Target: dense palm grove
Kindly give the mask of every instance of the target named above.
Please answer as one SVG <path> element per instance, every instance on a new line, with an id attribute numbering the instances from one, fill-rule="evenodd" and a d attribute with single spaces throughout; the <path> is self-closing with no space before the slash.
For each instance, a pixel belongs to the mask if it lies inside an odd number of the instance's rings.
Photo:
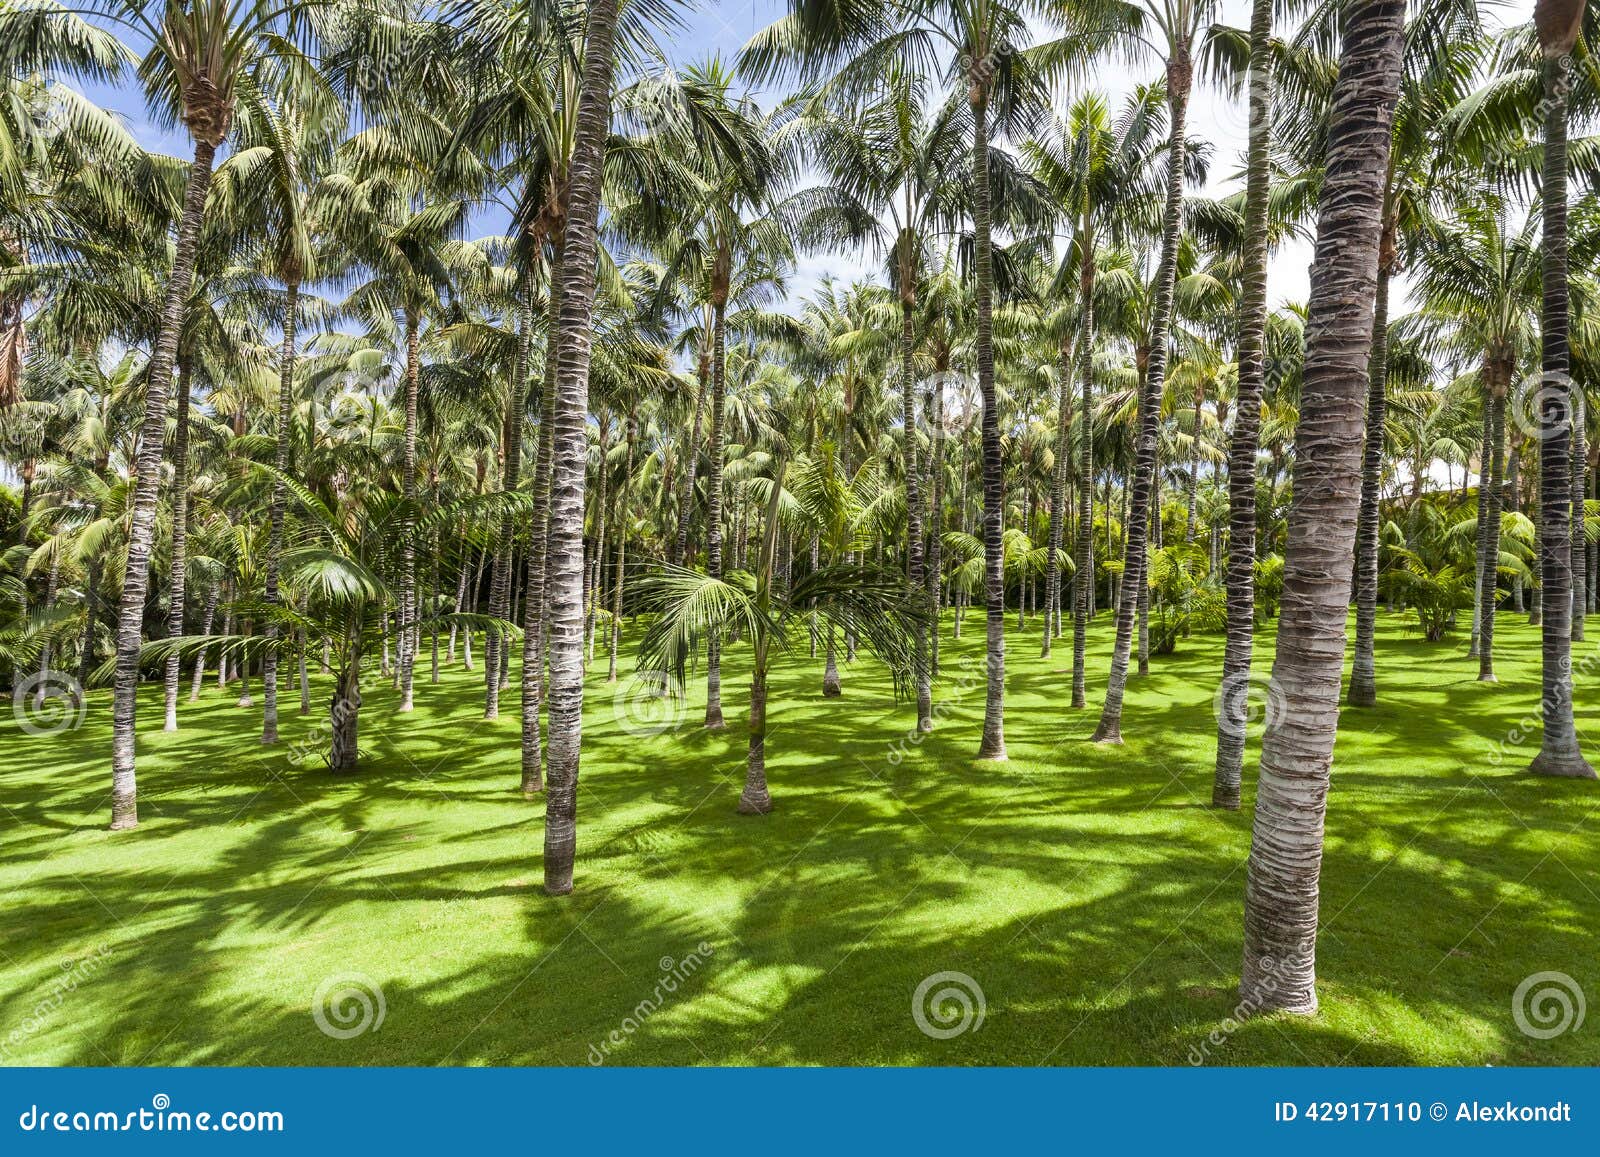
<path id="1" fill-rule="evenodd" d="M 889 665 L 913 729 L 939 727 L 939 621 L 987 636 L 986 715 L 973 755 L 1004 759 L 1007 627 L 1063 652 L 1060 726 L 1120 743 L 1124 688 L 1198 633 L 1223 633 L 1214 805 L 1239 808 L 1248 712 L 1266 707 L 1246 908 L 1244 993 L 1263 1007 L 1312 1010 L 1318 861 L 1337 714 L 1383 696 L 1378 609 L 1402 612 L 1493 681 L 1497 610 L 1542 623 L 1544 685 L 1536 772 L 1592 777 L 1573 726 L 1573 650 L 1595 605 L 1600 379 L 1600 144 L 1596 6 L 1541 0 L 1534 24 L 1490 28 L 1473 2 L 1252 3 L 1246 29 L 1204 0 L 794 2 L 733 59 L 669 66 L 664 52 L 684 14 L 667 2 L 94 0 L 88 14 L 44 0 L 0 4 L 0 462 L 0 672 L 24 712 L 86 693 L 112 710 L 111 827 L 137 825 L 136 725 L 176 729 L 208 680 L 234 694 L 270 745 L 283 712 L 324 713 L 327 767 L 359 774 L 362 687 L 393 681 L 404 713 L 454 664 L 482 673 L 484 718 L 521 715 L 520 790 L 544 805 L 546 890 L 573 889 L 584 681 L 638 679 L 642 694 L 674 700 L 705 684 L 705 727 L 749 726 L 743 813 L 770 811 L 765 719 L 771 665 L 811 664 L 823 696 L 841 695 L 858 651 Z M 191 140 L 189 156 L 153 155 L 82 93 L 86 80 L 142 85 L 153 120 Z M 1268 255 L 1299 238 L 1316 242 L 1309 300 L 1269 309 Z M 1249 117 L 1240 139 L 1205 141 L 1188 128 L 1189 102 L 1203 85 L 1224 90 Z M 793 291 L 797 261 L 824 252 L 866 259 L 872 276 Z M 1252 630 L 1279 618 L 1272 685 L 1251 683 Z M 1122 96 L 1096 90 L 1097 75 L 1130 67 L 1146 81 Z M 1109 671 L 1085 669 L 1090 632 L 1116 639 Z M 723 685 L 722 659 L 747 650 L 750 685 Z M 1341 679 L 1354 603 L 1354 674 Z M 1238 191 L 1208 199 L 1212 173 Z"/>

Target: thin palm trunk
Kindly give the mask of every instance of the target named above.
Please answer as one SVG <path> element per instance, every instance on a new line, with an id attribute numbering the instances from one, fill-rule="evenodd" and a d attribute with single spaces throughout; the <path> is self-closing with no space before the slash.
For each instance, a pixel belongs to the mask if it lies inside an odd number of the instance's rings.
<path id="1" fill-rule="evenodd" d="M 994 354 L 992 338 L 993 269 L 992 265 L 987 83 L 976 76 L 976 65 L 969 96 L 973 119 L 972 170 L 974 189 L 974 248 L 976 312 L 975 355 L 981 404 L 981 443 L 983 498 L 983 542 L 985 555 L 986 687 L 985 713 L 978 759 L 1005 760 L 1004 717 L 1005 651 L 1003 532 L 1004 516 L 1003 466 L 997 396 L 994 383 Z M 981 61 L 983 53 L 974 54 Z"/>
<path id="2" fill-rule="evenodd" d="M 914 372 L 914 300 L 908 287 L 902 287 L 901 306 L 901 401 L 904 442 L 903 452 L 906 494 L 908 596 L 916 603 L 924 598 L 924 554 L 922 494 L 917 438 Z M 927 661 L 928 638 L 926 628 L 919 625 L 916 630 L 916 692 L 917 731 L 926 733 L 933 729 L 931 690 L 931 675 Z M 901 277 L 909 281 L 906 268 L 902 266 Z"/>
<path id="3" fill-rule="evenodd" d="M 1251 12 L 1249 101 L 1250 115 L 1246 181 L 1245 236 L 1238 346 L 1238 375 L 1228 467 L 1229 503 L 1229 537 L 1226 582 L 1227 595 L 1226 640 L 1222 674 L 1223 708 L 1218 714 L 1217 752 L 1214 770 L 1212 806 L 1232 810 L 1239 808 L 1246 732 L 1242 712 L 1233 709 L 1239 692 L 1248 684 L 1253 656 L 1257 465 L 1261 400 L 1265 382 L 1264 346 L 1267 317 L 1267 277 L 1271 118 L 1273 102 L 1272 0 L 1253 0 Z"/>
<path id="4" fill-rule="evenodd" d="M 719 300 L 714 302 L 712 374 L 711 423 L 708 451 L 709 464 L 707 479 L 707 574 L 720 579 L 722 572 L 722 484 L 723 472 L 726 350 L 724 326 L 725 304 Z M 724 727 L 720 690 L 721 664 L 721 639 L 713 632 L 707 642 L 707 702 L 704 727 L 716 730 Z"/>
<path id="5" fill-rule="evenodd" d="M 572 891 L 577 832 L 576 803 L 580 765 L 583 694 L 582 552 L 588 389 L 597 253 L 597 231 L 604 145 L 608 126 L 618 0 L 592 0 L 587 12 L 583 85 L 576 116 L 560 318 L 550 514 L 550 558 L 555 564 L 548 584 L 550 644 L 549 763 L 544 848 L 545 890 L 553 895 Z"/>
<path id="6" fill-rule="evenodd" d="M 284 540 L 286 493 L 284 479 L 290 468 L 293 391 L 296 351 L 296 320 L 299 279 L 292 275 L 285 278 L 283 337 L 279 371 L 279 390 L 277 403 L 275 464 L 278 474 L 273 480 L 269 513 L 269 542 L 264 575 L 263 601 L 271 608 L 280 602 L 279 582 Z M 263 681 L 264 709 L 262 743 L 271 744 L 278 740 L 278 652 L 273 642 L 278 634 L 278 623 L 269 619 L 265 632 L 269 641 L 263 653 Z"/>
<path id="7" fill-rule="evenodd" d="M 1301 413 L 1297 433 L 1284 587 L 1272 691 L 1282 706 L 1269 717 L 1263 744 L 1246 889 L 1241 997 L 1254 1009 L 1315 1012 L 1315 954 L 1324 821 L 1340 697 L 1363 455 L 1363 397 L 1368 387 L 1385 176 L 1401 73 L 1405 0 L 1371 0 L 1347 12 L 1341 65 L 1334 90 L 1310 297 Z"/>
<path id="8" fill-rule="evenodd" d="M 1045 612 L 1042 636 L 1041 658 L 1050 658 L 1060 600 L 1060 574 L 1059 557 L 1065 530 L 1067 468 L 1070 455 L 1070 433 L 1073 397 L 1071 376 L 1072 362 L 1070 341 L 1061 349 L 1055 457 L 1050 497 L 1044 598 Z"/>
<path id="9" fill-rule="evenodd" d="M 1572 607 L 1571 638 L 1573 642 L 1584 641 L 1585 619 L 1588 607 L 1587 588 L 1587 544 L 1584 529 L 1587 457 L 1585 448 L 1586 432 L 1586 406 L 1583 388 L 1575 383 L 1571 389 L 1573 418 L 1572 427 L 1571 478 L 1572 500 L 1571 543 Z"/>
<path id="10" fill-rule="evenodd" d="M 137 793 L 135 751 L 136 708 L 144 607 L 148 584 L 150 555 L 154 541 L 168 401 L 185 303 L 191 290 L 197 243 L 217 145 L 208 139 L 196 139 L 184 197 L 171 273 L 166 290 L 158 335 L 148 368 L 125 569 L 118 615 L 113 711 L 113 749 L 112 830 L 123 830 L 137 826 Z"/>
<path id="11" fill-rule="evenodd" d="M 1136 615 L 1147 605 L 1146 558 L 1153 492 L 1157 504 L 1153 517 L 1159 518 L 1156 460 L 1160 409 L 1168 357 L 1169 335 L 1175 289 L 1178 244 L 1182 228 L 1182 201 L 1186 115 L 1192 67 L 1186 50 L 1180 50 L 1168 63 L 1169 142 L 1163 241 L 1152 306 L 1146 369 L 1140 392 L 1138 437 L 1128 516 L 1124 524 L 1125 550 L 1116 636 L 1101 718 L 1093 737 L 1096 742 L 1120 744 L 1122 711 Z M 1140 636 L 1147 637 L 1147 627 L 1141 627 Z M 1141 657 L 1146 653 L 1146 645 L 1141 643 Z"/>
<path id="12" fill-rule="evenodd" d="M 1487 403 L 1491 412 L 1491 435 L 1486 451 L 1490 459 L 1488 485 L 1481 488 L 1481 502 L 1485 504 L 1485 560 L 1479 593 L 1480 610 L 1479 627 L 1480 681 L 1495 682 L 1493 655 L 1501 512 L 1504 481 L 1503 473 L 1506 387 L 1497 370 L 1491 382 L 1491 393 Z"/>
<path id="13" fill-rule="evenodd" d="M 524 300 L 518 308 L 518 340 L 501 427 L 502 466 L 502 490 L 507 493 L 515 492 L 520 482 L 521 448 L 526 407 L 527 373 L 531 351 L 532 331 L 531 306 Z M 496 535 L 491 573 L 490 615 L 510 619 L 511 558 L 513 539 L 513 518 L 508 512 L 502 518 Z M 509 640 L 492 628 L 485 638 L 485 719 L 498 719 L 504 654 L 509 650 Z"/>
<path id="14" fill-rule="evenodd" d="M 617 500 L 616 552 L 609 637 L 609 655 L 608 682 L 616 682 L 617 673 L 623 591 L 625 576 L 628 502 L 637 436 L 637 420 L 631 412 L 627 418 L 625 468 Z"/>
<path id="15" fill-rule="evenodd" d="M 417 451 L 419 375 L 420 371 L 419 320 L 415 310 L 406 309 L 406 362 L 404 376 L 404 431 L 402 477 L 402 494 L 408 508 L 401 529 L 402 538 L 400 587 L 401 621 L 398 628 L 399 670 L 401 701 L 397 710 L 407 712 L 413 709 L 413 683 L 418 603 L 416 585 L 415 506 L 417 495 Z"/>
<path id="16" fill-rule="evenodd" d="M 186 554 L 188 524 L 188 435 L 191 375 L 188 359 L 183 359 L 177 367 L 177 413 L 173 452 L 174 475 L 173 480 L 168 629 L 169 636 L 176 637 L 184 634 L 185 588 L 187 563 Z M 177 709 L 180 656 L 175 652 L 166 659 L 164 677 L 165 731 L 172 732 L 178 730 Z"/>
<path id="17" fill-rule="evenodd" d="M 1086 652 L 1088 621 L 1091 614 L 1095 579 L 1093 540 L 1094 465 L 1093 446 L 1093 298 L 1096 274 L 1096 252 L 1086 205 L 1080 237 L 1081 260 L 1080 281 L 1080 332 L 1078 339 L 1080 390 L 1080 456 L 1078 490 L 1078 531 L 1076 547 L 1076 573 L 1073 586 L 1074 598 L 1073 663 L 1071 706 L 1078 709 L 1086 706 Z"/>

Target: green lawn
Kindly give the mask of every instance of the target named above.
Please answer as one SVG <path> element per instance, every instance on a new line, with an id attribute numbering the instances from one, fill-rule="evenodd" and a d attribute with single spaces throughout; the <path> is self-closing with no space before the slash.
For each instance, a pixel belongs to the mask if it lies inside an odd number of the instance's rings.
<path id="1" fill-rule="evenodd" d="M 974 613 L 959 644 L 945 637 L 939 731 L 894 757 L 912 716 L 866 658 L 845 669 L 843 699 L 822 699 L 820 660 L 788 656 L 774 684 L 768 747 L 774 814 L 758 819 L 734 814 L 743 773 L 746 648 L 732 647 L 724 671 L 729 730 L 701 731 L 702 680 L 681 729 L 646 738 L 623 731 L 601 659 L 587 699 L 576 893 L 552 900 L 541 891 L 542 804 L 520 798 L 515 691 L 498 723 L 482 723 L 480 676 L 451 669 L 431 688 L 423 658 L 414 715 L 397 717 L 387 686 L 368 693 L 361 773 L 342 779 L 290 751 L 322 717 L 330 680 L 317 682 L 317 715 L 302 719 L 291 696 L 280 747 L 259 747 L 259 715 L 209 686 L 176 735 L 161 734 L 158 687 L 141 704 L 139 829 L 109 834 L 109 696 L 96 693 L 82 729 L 42 739 L 24 735 L 5 711 L 0 732 L 0 1060 L 13 1064 L 587 1064 L 607 1041 L 610 1064 L 1187 1064 L 1203 1046 L 1210 1064 L 1600 1064 L 1600 1018 L 1548 1041 L 1525 1036 L 1511 1018 L 1512 991 L 1532 972 L 1566 972 L 1600 1000 L 1600 785 L 1527 777 L 1528 745 L 1494 765 L 1487 756 L 1537 701 L 1537 635 L 1519 615 L 1499 620 L 1500 685 L 1479 685 L 1464 640 L 1429 645 L 1398 616 L 1385 618 L 1379 639 L 1380 709 L 1343 715 L 1328 819 L 1317 1018 L 1259 1017 L 1221 1033 L 1233 1010 L 1258 727 L 1253 729 L 1243 812 L 1227 816 L 1208 809 L 1220 638 L 1193 638 L 1130 688 L 1123 749 L 1089 745 L 1109 652 L 1110 617 L 1094 624 L 1089 712 L 1066 709 L 1071 643 L 1041 661 L 1035 631 L 1010 636 L 1006 764 L 975 763 L 983 685 L 960 670 L 981 653 L 982 623 Z M 911 999 L 922 979 L 945 970 L 972 976 L 987 1003 L 981 1027 L 943 1041 L 918 1031 Z M 382 1026 L 348 1040 L 324 1035 L 311 1015 L 319 984 L 357 973 L 382 987 Z M 1590 760 L 1600 762 L 1600 702 L 1592 674 L 1579 677 L 1579 725 Z M 1258 640 L 1258 669 L 1270 669 L 1271 631 Z"/>

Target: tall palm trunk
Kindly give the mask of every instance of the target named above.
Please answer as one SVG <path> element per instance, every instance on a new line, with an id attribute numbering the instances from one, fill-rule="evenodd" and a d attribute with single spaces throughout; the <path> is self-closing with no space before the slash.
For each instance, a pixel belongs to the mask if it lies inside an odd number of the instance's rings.
<path id="1" fill-rule="evenodd" d="M 1369 707 L 1377 704 L 1375 657 L 1376 610 L 1378 593 L 1379 499 L 1384 451 L 1387 393 L 1387 341 L 1390 284 L 1395 262 L 1396 224 L 1387 204 L 1380 242 L 1371 351 L 1368 366 L 1368 386 L 1361 496 L 1357 531 L 1355 568 L 1357 627 L 1354 657 L 1347 699 L 1351 706 Z"/>
<path id="2" fill-rule="evenodd" d="M 1491 412 L 1491 433 L 1485 451 L 1489 458 L 1488 481 L 1486 486 L 1480 486 L 1480 500 L 1485 510 L 1485 559 L 1479 587 L 1479 637 L 1480 681 L 1495 682 L 1493 655 L 1501 512 L 1503 501 L 1504 424 L 1506 394 L 1510 375 L 1503 377 L 1497 365 L 1489 381 L 1490 395 L 1486 400 Z"/>
<path id="3" fill-rule="evenodd" d="M 201 636 L 207 636 L 211 633 L 220 593 L 220 583 L 214 581 L 210 584 L 202 619 Z M 207 651 L 203 647 L 196 656 L 189 698 L 190 702 L 198 701 L 203 684 Z"/>
<path id="4" fill-rule="evenodd" d="M 299 279 L 292 275 L 285 278 L 283 341 L 281 353 L 276 428 L 276 466 L 279 476 L 274 478 L 269 511 L 269 543 L 264 576 L 264 602 L 271 608 L 280 601 L 279 580 L 283 549 L 286 494 L 283 478 L 290 468 L 291 422 L 296 351 L 296 317 Z M 264 712 L 262 742 L 267 745 L 278 741 L 277 673 L 278 661 L 277 647 L 269 641 L 263 653 Z M 279 631 L 276 622 L 269 620 L 265 630 L 268 640 L 275 640 Z"/>
<path id="5" fill-rule="evenodd" d="M 924 551 L 921 479 L 917 441 L 914 371 L 914 296 L 902 287 L 901 302 L 901 403 L 904 432 L 904 464 L 907 510 L 907 566 L 909 597 L 916 603 L 924 598 Z M 917 730 L 926 733 L 933 729 L 931 693 L 931 675 L 927 661 L 928 640 L 925 626 L 918 625 L 915 638 Z M 903 266 L 900 277 L 910 280 Z"/>
<path id="6" fill-rule="evenodd" d="M 1570 305 L 1568 246 L 1568 189 L 1567 104 L 1572 51 L 1583 9 L 1583 0 L 1537 0 L 1534 16 L 1543 54 L 1545 143 L 1542 188 L 1542 366 L 1539 497 L 1541 517 L 1542 707 L 1542 747 L 1530 765 L 1536 774 L 1593 779 L 1595 771 L 1583 757 L 1577 741 L 1572 701 L 1571 652 L 1571 435 L 1568 420 L 1573 413 L 1569 347 Z"/>
<path id="7" fill-rule="evenodd" d="M 177 366 L 176 426 L 173 449 L 174 478 L 173 482 L 169 593 L 168 634 L 174 638 L 184 633 L 185 608 L 186 550 L 188 523 L 188 421 L 191 387 L 190 363 L 186 357 Z M 178 729 L 177 710 L 180 656 L 175 652 L 166 660 L 164 678 L 165 718 L 163 731 L 173 732 Z"/>
<path id="8" fill-rule="evenodd" d="M 1168 167 L 1163 239 L 1152 308 L 1147 360 L 1139 398 L 1140 427 L 1135 450 L 1135 469 L 1131 487 L 1130 508 L 1124 531 L 1125 545 L 1121 600 L 1117 616 L 1117 629 L 1102 715 L 1093 737 L 1096 742 L 1120 744 L 1122 710 L 1135 618 L 1142 602 L 1147 609 L 1147 546 L 1154 494 L 1156 505 L 1154 517 L 1159 520 L 1159 490 L 1155 473 L 1160 409 L 1164 387 L 1176 276 L 1177 252 L 1182 226 L 1182 194 L 1184 170 L 1186 113 L 1193 68 L 1186 48 L 1178 49 L 1167 64 L 1169 118 Z"/>
<path id="9" fill-rule="evenodd" d="M 700 363 L 690 432 L 684 448 L 685 458 L 679 481 L 678 494 L 677 529 L 670 562 L 675 566 L 687 566 L 688 541 L 698 460 L 698 449 L 706 383 L 709 377 L 709 362 L 702 358 Z"/>
<path id="10" fill-rule="evenodd" d="M 113 710 L 113 751 L 112 830 L 129 829 L 137 825 L 137 794 L 135 752 L 135 722 L 143 619 L 160 488 L 166 412 L 185 303 L 191 289 L 198 238 L 218 140 L 197 137 L 185 191 L 171 272 L 166 289 L 158 334 L 148 368 L 125 570 L 118 613 Z M 220 114 L 216 122 L 225 128 Z"/>
<path id="11" fill-rule="evenodd" d="M 616 551 L 609 638 L 608 682 L 616 682 L 625 574 L 628 505 L 637 436 L 637 419 L 631 412 L 627 418 L 625 469 L 617 500 Z"/>
<path id="12" fill-rule="evenodd" d="M 1256 1009 L 1315 1012 L 1315 955 L 1324 818 L 1338 714 L 1363 456 L 1363 396 L 1368 388 L 1385 176 L 1401 73 L 1405 0 L 1369 0 L 1347 12 L 1341 64 L 1333 95 L 1326 167 L 1310 293 L 1308 335 L 1273 692 L 1283 705 L 1269 720 L 1263 743 L 1246 890 L 1241 997 Z"/>
<path id="13" fill-rule="evenodd" d="M 413 709 L 413 681 L 418 603 L 416 586 L 415 507 L 417 488 L 418 395 L 420 366 L 419 319 L 415 310 L 407 307 L 405 318 L 406 362 L 404 376 L 404 432 L 402 474 L 402 494 L 408 508 L 401 528 L 402 540 L 400 586 L 401 620 L 398 630 L 400 701 L 398 711 L 407 712 Z"/>
<path id="14" fill-rule="evenodd" d="M 930 487 L 928 542 L 925 566 L 925 587 L 931 616 L 929 660 L 930 677 L 939 674 L 939 651 L 943 596 L 942 571 L 942 537 L 944 530 L 944 470 L 945 433 L 943 425 L 943 403 L 940 389 L 936 386 L 931 392 L 930 424 L 933 434 L 929 469 Z"/>
<path id="15" fill-rule="evenodd" d="M 974 187 L 974 250 L 976 310 L 975 357 L 981 401 L 981 445 L 983 496 L 983 540 L 985 556 L 986 668 L 986 704 L 978 759 L 1005 760 L 1004 717 L 1005 646 L 1003 533 L 1004 525 L 1003 469 L 997 396 L 994 384 L 994 355 L 992 337 L 993 269 L 992 265 L 987 82 L 977 75 L 986 53 L 975 53 L 969 100 L 973 118 L 972 164 Z"/>
<path id="16" fill-rule="evenodd" d="M 1253 656 L 1257 464 L 1261 399 L 1265 382 L 1264 346 L 1267 317 L 1267 278 L 1271 116 L 1273 107 L 1272 0 L 1253 0 L 1251 11 L 1249 96 L 1250 110 L 1245 203 L 1245 229 L 1238 345 L 1238 376 L 1228 462 L 1229 536 L 1226 582 L 1226 640 L 1222 674 L 1222 687 L 1232 690 L 1248 682 Z M 1237 691 L 1223 694 L 1225 712 L 1219 712 L 1212 804 L 1217 807 L 1236 811 L 1240 800 L 1246 728 L 1238 713 L 1226 713 L 1237 700 Z"/>
<path id="17" fill-rule="evenodd" d="M 1070 340 L 1063 343 L 1060 357 L 1055 457 L 1050 497 L 1044 598 L 1045 604 L 1041 657 L 1050 658 L 1060 600 L 1060 577 L 1059 554 L 1064 538 L 1067 469 L 1071 445 L 1070 441 L 1072 408 L 1072 356 Z"/>
<path id="18" fill-rule="evenodd" d="M 502 466 L 502 490 L 506 493 L 514 492 L 520 483 L 521 449 L 527 402 L 527 373 L 531 351 L 532 331 L 531 306 L 524 300 L 518 307 L 518 339 L 501 428 Z M 490 615 L 510 619 L 511 557 L 513 546 L 513 518 L 508 512 L 502 517 L 495 540 L 495 552 L 491 570 Z M 509 639 L 503 637 L 500 631 L 491 629 L 486 638 L 485 719 L 498 719 L 504 657 L 509 650 Z"/>
<path id="19" fill-rule="evenodd" d="M 1093 539 L 1094 464 L 1093 447 L 1093 299 L 1096 275 L 1096 256 L 1088 206 L 1085 205 L 1080 233 L 1080 333 L 1078 339 L 1079 374 L 1081 394 L 1078 535 L 1076 546 L 1076 574 L 1074 582 L 1074 620 L 1071 707 L 1086 707 L 1086 649 L 1088 622 L 1092 612 L 1095 578 Z"/>
<path id="20" fill-rule="evenodd" d="M 711 429 L 708 449 L 707 502 L 707 574 L 720 579 L 722 572 L 722 491 L 724 440 L 726 351 L 725 346 L 725 301 L 719 298 L 713 302 Z M 724 725 L 720 693 L 720 667 L 721 639 L 713 632 L 707 643 L 707 703 L 704 724 L 707 729 L 720 730 Z"/>
<path id="21" fill-rule="evenodd" d="M 546 614 L 552 480 L 559 329 L 564 271 L 565 228 L 559 221 L 550 233 L 551 255 L 548 270 L 548 286 L 545 369 L 540 402 L 539 435 L 532 496 L 534 515 L 528 559 L 527 595 L 525 600 L 521 697 L 521 784 L 524 795 L 531 797 L 543 790 L 543 750 L 540 715 L 544 699 Z"/>
<path id="22" fill-rule="evenodd" d="M 549 762 L 544 848 L 545 890 L 553 895 L 572 891 L 576 841 L 576 804 L 580 754 L 583 691 L 582 550 L 589 367 L 592 341 L 592 315 L 596 281 L 597 230 L 604 146 L 608 125 L 618 0 L 592 0 L 588 8 L 584 61 L 584 81 L 576 116 L 558 343 L 559 358 L 555 404 L 549 558 L 555 563 L 548 585 L 550 641 Z"/>
<path id="23" fill-rule="evenodd" d="M 1586 430 L 1586 403 L 1583 388 L 1575 383 L 1571 389 L 1573 419 L 1572 424 L 1571 480 L 1572 498 L 1571 546 L 1572 602 L 1571 641 L 1584 641 L 1584 622 L 1588 606 L 1587 589 L 1587 543 L 1584 528 L 1587 456 L 1585 448 Z"/>

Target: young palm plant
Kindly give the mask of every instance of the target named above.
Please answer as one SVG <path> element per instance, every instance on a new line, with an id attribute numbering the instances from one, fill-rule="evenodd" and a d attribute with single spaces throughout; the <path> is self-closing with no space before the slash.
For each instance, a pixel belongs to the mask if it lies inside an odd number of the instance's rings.
<path id="1" fill-rule="evenodd" d="M 762 541 L 754 572 L 733 572 L 724 578 L 670 566 L 637 584 L 638 606 L 657 616 L 640 643 L 638 669 L 672 671 L 694 654 L 703 639 L 737 633 L 751 642 L 753 652 L 746 779 L 737 807 L 741 814 L 766 814 L 773 806 L 766 775 L 768 680 L 773 661 L 788 650 L 814 614 L 834 629 L 863 641 L 889 668 L 898 695 L 914 689 L 924 659 L 917 641 L 929 622 L 921 600 L 907 600 L 902 574 L 873 564 L 837 563 L 820 566 L 787 586 L 782 583 L 775 567 L 786 466 L 780 461 L 773 479 L 751 481 L 752 492 L 766 492 Z"/>

